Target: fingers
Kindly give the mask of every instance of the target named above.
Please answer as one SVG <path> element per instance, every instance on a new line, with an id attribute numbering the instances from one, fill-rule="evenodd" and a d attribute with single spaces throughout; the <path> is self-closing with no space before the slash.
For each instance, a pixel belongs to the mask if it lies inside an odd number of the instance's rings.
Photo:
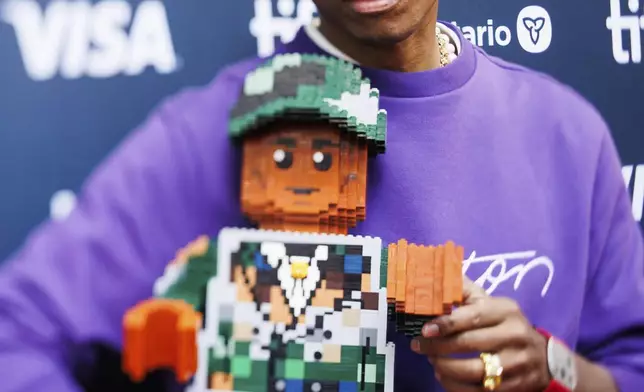
<path id="1" fill-rule="evenodd" d="M 430 359 L 435 371 L 439 376 L 441 380 L 456 380 L 461 383 L 470 384 L 476 384 L 482 382 L 484 375 L 484 368 L 482 360 L 478 357 L 474 358 L 462 359 L 444 357 L 438 358 Z"/>
<path id="2" fill-rule="evenodd" d="M 463 383 L 478 383 L 482 381 L 484 377 L 484 367 L 483 362 L 479 357 L 471 358 L 462 358 L 439 357 L 430 359 L 436 373 L 443 379 L 453 379 Z M 523 374 L 528 370 L 529 363 L 519 349 L 507 349 L 502 351 L 498 354 L 503 371 L 502 375 L 505 377 L 510 377 Z"/>
<path id="3" fill-rule="evenodd" d="M 518 305 L 510 299 L 502 298 L 485 297 L 474 303 L 457 308 L 451 314 L 442 316 L 435 319 L 431 322 L 424 326 L 422 332 L 424 337 L 447 336 L 473 329 L 493 326 L 499 324 L 505 320 L 510 313 L 520 310 Z"/>
<path id="4" fill-rule="evenodd" d="M 430 357 L 440 357 L 455 354 L 477 353 L 484 352 L 496 352 L 505 346 L 512 345 L 508 341 L 508 336 L 506 328 L 492 327 L 467 331 L 462 333 L 447 337 L 425 338 L 416 338 L 417 344 L 412 343 L 412 350 Z"/>
<path id="5" fill-rule="evenodd" d="M 430 359 L 435 371 L 437 378 L 447 391 L 483 391 L 482 383 L 485 375 L 483 362 L 479 357 L 462 359 L 450 358 L 443 357 Z M 502 381 L 497 391 L 511 391 L 526 390 L 526 385 L 522 385 L 522 381 L 526 381 L 525 375 L 530 373 L 529 362 L 519 349 L 507 349 L 499 353 L 500 364 L 503 368 L 502 377 Z"/>
<path id="6" fill-rule="evenodd" d="M 475 384 L 471 384 L 463 383 L 453 379 L 444 379 L 442 378 L 439 380 L 443 388 L 447 392 L 484 392 L 484 388 L 482 386 L 482 381 L 479 380 L 479 382 Z"/>
<path id="7" fill-rule="evenodd" d="M 502 381 L 495 391 L 496 392 L 511 392 L 531 390 L 532 389 L 526 388 L 525 381 L 523 377 L 519 377 L 513 376 L 512 377 L 508 376 L 508 377 L 502 379 Z"/>
<path id="8" fill-rule="evenodd" d="M 440 378 L 439 381 L 446 392 L 486 392 L 482 384 L 482 380 L 480 380 L 476 383 L 469 384 L 457 381 L 457 380 L 446 378 Z M 494 392 L 508 392 L 525 391 L 525 386 L 523 385 L 522 378 L 518 377 L 512 377 L 514 378 L 504 379 Z"/>
<path id="9" fill-rule="evenodd" d="M 465 275 L 463 275 L 463 297 L 465 303 L 471 303 L 475 302 L 480 299 L 488 297 L 488 295 L 484 289 L 472 281 Z"/>

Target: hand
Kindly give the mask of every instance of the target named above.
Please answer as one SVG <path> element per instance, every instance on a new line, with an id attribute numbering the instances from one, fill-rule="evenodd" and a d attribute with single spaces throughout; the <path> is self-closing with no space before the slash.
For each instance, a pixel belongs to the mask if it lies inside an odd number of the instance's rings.
<path id="1" fill-rule="evenodd" d="M 153 298 L 142 302 L 127 312 L 123 320 L 124 331 L 123 364 L 124 370 L 134 382 L 142 382 L 148 372 L 161 368 L 171 368 L 180 382 L 187 382 L 195 373 L 197 369 L 197 337 L 198 329 L 202 322 L 201 314 L 193 310 L 192 306 L 182 300 L 158 298 Z"/>
<path id="2" fill-rule="evenodd" d="M 501 385 L 494 391 L 532 391 L 539 392 L 545 390 L 550 380 L 547 364 L 546 339 L 536 331 L 523 314 L 518 304 L 513 299 L 488 296 L 483 289 L 465 277 L 464 282 L 464 304 L 449 315 L 439 317 L 424 326 L 422 332 L 423 336 L 412 340 L 412 350 L 427 356 L 435 370 L 437 379 L 448 392 L 483 392 L 484 366 L 478 355 L 485 352 L 499 355 L 503 369 Z M 453 358 L 451 354 L 470 354 L 475 353 L 477 357 L 464 359 Z"/>

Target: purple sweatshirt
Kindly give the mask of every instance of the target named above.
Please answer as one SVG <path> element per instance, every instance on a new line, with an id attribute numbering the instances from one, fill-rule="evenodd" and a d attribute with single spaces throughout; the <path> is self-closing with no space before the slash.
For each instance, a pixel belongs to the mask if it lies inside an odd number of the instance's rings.
<path id="1" fill-rule="evenodd" d="M 632 216 L 615 146 L 601 116 L 575 92 L 546 76 L 486 55 L 462 37 L 462 52 L 447 68 L 409 74 L 365 68 L 365 73 L 381 93 L 381 104 L 389 113 L 388 151 L 370 164 L 367 217 L 352 234 L 369 234 L 390 243 L 402 238 L 424 245 L 454 240 L 466 248 L 465 272 L 493 295 L 516 298 L 531 322 L 552 332 L 589 359 L 607 366 L 623 392 L 641 392 L 644 385 L 644 259 L 642 235 Z M 121 320 L 125 310 L 152 294 L 152 284 L 178 249 L 202 233 L 216 235 L 222 227 L 247 225 L 239 211 L 239 152 L 231 146 L 227 133 L 227 115 L 246 72 L 259 63 L 256 58 L 227 67 L 206 87 L 188 90 L 166 101 L 88 179 L 76 210 L 65 222 L 46 222 L 29 237 L 23 248 L 0 273 L 0 388 L 3 392 L 80 391 L 70 373 L 72 355 L 89 341 L 121 347 Z M 406 338 L 396 337 L 396 390 L 411 392 L 441 391 L 426 359 L 411 352 Z M 279 52 L 321 53 L 302 30 L 293 42 Z"/>

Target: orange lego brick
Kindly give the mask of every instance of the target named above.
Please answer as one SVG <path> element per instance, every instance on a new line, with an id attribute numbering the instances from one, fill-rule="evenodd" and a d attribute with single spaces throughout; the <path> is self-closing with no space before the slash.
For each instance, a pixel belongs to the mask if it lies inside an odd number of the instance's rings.
<path id="1" fill-rule="evenodd" d="M 416 289 L 417 293 L 416 312 L 417 315 L 432 315 L 434 283 L 434 271 L 435 247 L 421 247 L 421 254 L 423 265 L 421 276 Z"/>
<path id="2" fill-rule="evenodd" d="M 464 248 L 461 246 L 457 246 L 456 249 L 455 259 L 453 263 L 453 267 L 455 271 L 454 286 L 454 298 L 453 302 L 455 305 L 459 305 L 463 303 L 463 277 L 462 266 L 464 259 Z"/>
<path id="3" fill-rule="evenodd" d="M 396 299 L 396 310 L 400 312 L 404 312 L 404 305 L 405 299 L 407 258 L 407 241 L 402 239 L 397 242 L 398 256 L 396 260 L 397 266 Z"/>
<path id="4" fill-rule="evenodd" d="M 391 303 L 395 303 L 395 299 L 397 276 L 396 278 L 397 266 L 396 262 L 397 252 L 396 245 L 391 243 L 388 247 L 388 254 L 387 277 L 387 302 L 391 304 Z"/>
<path id="5" fill-rule="evenodd" d="M 452 255 L 452 257 L 446 258 L 443 264 L 443 296 L 442 301 L 443 313 L 447 314 L 451 312 L 452 305 L 457 295 L 454 292 L 453 281 L 456 277 L 454 275 L 455 270 L 453 267 L 453 263 L 455 262 L 454 253 L 454 243 L 450 241 L 446 245 L 446 251 L 448 255 Z"/>
<path id="6" fill-rule="evenodd" d="M 433 303 L 432 307 L 434 315 L 439 315 L 443 313 L 443 285 L 444 277 L 443 270 L 446 263 L 445 251 L 445 247 L 441 246 L 439 251 L 439 255 L 435 259 L 434 271 L 433 298 Z"/>
<path id="7" fill-rule="evenodd" d="M 416 293 L 415 314 L 421 315 L 428 312 L 428 304 L 431 297 L 431 293 L 428 289 L 428 284 L 431 272 L 431 250 L 426 247 L 419 247 L 417 257 L 421 258 L 422 262 L 422 268 L 417 269 L 418 277 L 415 289 Z"/>
<path id="8" fill-rule="evenodd" d="M 127 312 L 124 318 L 123 370 L 135 381 L 142 381 L 148 372 L 161 368 L 170 368 L 174 371 L 178 380 L 182 382 L 188 381 L 194 374 L 197 368 L 197 332 L 202 320 L 201 314 L 193 310 L 192 306 L 181 300 L 157 299 L 151 299 L 141 303 Z"/>
<path id="9" fill-rule="evenodd" d="M 417 310 L 418 306 L 420 306 L 418 296 L 418 288 L 422 281 L 423 268 L 424 261 L 418 262 L 419 257 L 422 247 L 414 244 L 409 244 L 408 249 L 408 280 L 406 284 L 408 285 L 407 302 L 410 306 L 406 307 L 405 313 L 410 314 L 415 314 Z"/>
<path id="10" fill-rule="evenodd" d="M 423 247 L 413 244 L 408 247 L 408 254 L 409 262 L 413 267 L 413 273 L 411 281 L 408 284 L 413 287 L 413 299 L 408 301 L 414 305 L 405 313 L 412 314 L 417 314 L 418 310 L 423 307 L 419 295 L 422 294 L 422 290 L 418 291 L 422 287 L 425 265 L 426 261 L 423 257 Z"/>
<path id="11" fill-rule="evenodd" d="M 415 276 L 418 263 L 418 260 L 416 256 L 416 252 L 417 246 L 411 243 L 407 248 L 407 257 L 406 280 L 405 297 L 404 312 L 408 314 L 414 314 L 415 294 Z"/>

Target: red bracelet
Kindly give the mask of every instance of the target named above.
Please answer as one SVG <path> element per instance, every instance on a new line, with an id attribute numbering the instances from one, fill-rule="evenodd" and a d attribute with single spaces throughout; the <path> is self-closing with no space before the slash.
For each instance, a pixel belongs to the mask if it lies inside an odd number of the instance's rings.
<path id="1" fill-rule="evenodd" d="M 536 331 L 547 339 L 547 358 L 549 371 L 551 380 L 544 392 L 572 392 L 576 384 L 577 378 L 573 354 L 567 346 L 561 341 L 552 336 L 548 331 L 537 327 Z"/>

